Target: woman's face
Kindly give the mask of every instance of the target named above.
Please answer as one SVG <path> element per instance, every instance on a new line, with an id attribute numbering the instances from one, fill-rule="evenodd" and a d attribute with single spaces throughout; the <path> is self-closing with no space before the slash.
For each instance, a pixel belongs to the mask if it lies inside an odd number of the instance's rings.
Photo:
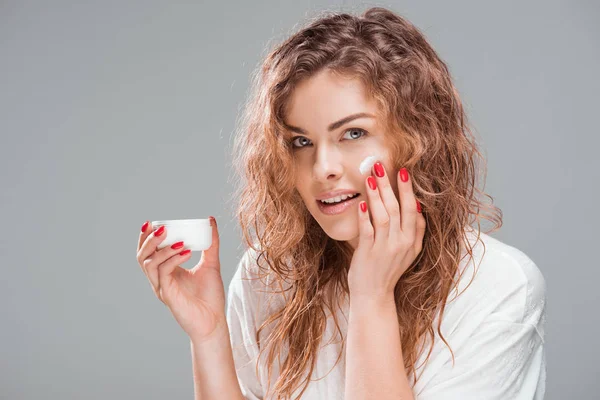
<path id="1" fill-rule="evenodd" d="M 360 201 L 367 201 L 366 177 L 373 174 L 372 168 L 363 176 L 359 169 L 361 163 L 367 156 L 380 155 L 377 159 L 384 167 L 394 192 L 398 198 L 396 171 L 393 171 L 382 123 L 376 116 L 378 111 L 375 100 L 367 97 L 361 81 L 338 77 L 325 70 L 299 84 L 295 89 L 288 105 L 285 123 L 292 133 L 292 149 L 298 173 L 295 186 L 309 211 L 329 237 L 339 241 L 348 241 L 353 248 L 357 247 L 359 234 L 357 209 Z M 351 202 L 342 212 L 332 214 L 321 209 L 317 199 L 323 193 L 338 190 L 349 190 L 354 193 L 360 193 L 359 197 Z M 360 113 L 370 114 L 351 120 L 345 120 L 348 117 Z M 341 125 L 335 123 L 345 119 Z"/>

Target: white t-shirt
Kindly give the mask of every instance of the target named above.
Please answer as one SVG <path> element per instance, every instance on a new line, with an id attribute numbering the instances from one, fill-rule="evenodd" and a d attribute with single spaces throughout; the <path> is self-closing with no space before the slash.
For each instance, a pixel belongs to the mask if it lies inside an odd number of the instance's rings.
<path id="1" fill-rule="evenodd" d="M 544 342 L 546 286 L 544 278 L 532 260 L 521 251 L 481 232 L 480 239 L 473 248 L 474 259 L 467 263 L 467 256 L 462 261 L 457 275 L 463 271 L 458 288 L 450 292 L 443 315 L 441 329 L 455 356 L 454 367 L 450 351 L 437 332 L 437 317 L 433 324 L 435 333 L 434 346 L 427 364 L 423 364 L 430 347 L 428 340 L 416 363 L 419 380 L 412 388 L 416 400 L 468 400 L 544 399 L 546 372 Z M 255 333 L 267 316 L 282 306 L 284 300 L 283 295 L 263 293 L 264 285 L 259 279 L 251 280 L 258 269 L 254 261 L 257 253 L 250 249 L 241 258 L 228 290 L 227 318 L 239 384 L 246 399 L 265 399 L 267 383 L 267 371 L 264 362 L 267 352 L 263 352 L 258 377 L 254 371 L 259 351 L 255 338 Z M 332 317 L 329 315 L 324 339 L 310 383 L 302 398 L 312 400 L 335 400 L 344 398 L 345 370 L 345 353 L 334 368 L 341 346 Z M 345 337 L 347 330 L 348 306 L 347 300 L 338 312 L 338 322 Z M 276 359 L 274 364 L 271 385 L 276 381 L 280 370 Z M 476 234 L 468 230 L 471 243 L 475 243 Z M 263 343 L 270 329 L 263 330 L 261 337 Z M 464 290 L 471 280 L 476 267 L 478 271 L 469 287 Z M 482 260 L 483 248 L 481 241 L 485 244 L 485 255 Z M 414 376 L 410 375 L 409 379 L 414 385 Z"/>

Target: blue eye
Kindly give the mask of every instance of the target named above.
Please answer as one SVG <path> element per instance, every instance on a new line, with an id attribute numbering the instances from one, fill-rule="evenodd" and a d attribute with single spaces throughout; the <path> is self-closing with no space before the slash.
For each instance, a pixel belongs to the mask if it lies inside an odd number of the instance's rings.
<path id="1" fill-rule="evenodd" d="M 298 146 L 294 145 L 295 141 L 298 139 L 303 139 L 307 141 L 309 140 L 306 137 L 302 136 L 298 136 L 294 138 L 292 138 L 291 142 L 292 148 L 301 148 L 305 146 Z"/>
<path id="2" fill-rule="evenodd" d="M 311 141 L 307 138 L 303 136 L 297 136 L 293 138 L 292 138 L 290 142 L 290 145 L 291 143 L 293 149 L 299 149 L 307 146 L 302 145 L 300 146 L 295 145 L 296 140 L 298 139 L 302 139 L 307 141 L 309 142 Z M 344 135 L 348 133 L 349 132 L 359 132 L 363 135 L 356 136 L 355 134 L 354 139 L 359 139 L 366 135 L 368 133 L 364 130 L 359 128 L 351 128 L 346 131 L 345 131 Z"/>
<path id="3" fill-rule="evenodd" d="M 348 130 L 344 133 L 353 132 L 360 132 L 366 135 L 366 131 L 362 130 L 364 129 L 354 128 L 352 128 Z M 361 135 L 358 137 L 355 138 L 358 139 L 365 135 Z"/>

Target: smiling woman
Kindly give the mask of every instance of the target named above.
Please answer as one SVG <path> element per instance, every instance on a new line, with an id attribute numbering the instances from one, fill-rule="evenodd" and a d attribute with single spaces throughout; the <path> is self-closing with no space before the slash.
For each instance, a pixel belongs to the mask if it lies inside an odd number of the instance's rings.
<path id="1" fill-rule="evenodd" d="M 360 16 L 328 13 L 299 30 L 268 54 L 257 77 L 235 143 L 235 161 L 240 177 L 238 216 L 248 249 L 229 288 L 228 318 L 239 383 L 247 399 L 304 397 L 311 399 L 407 398 L 432 399 L 477 398 L 542 398 L 544 390 L 545 365 L 543 349 L 545 282 L 536 266 L 525 254 L 481 232 L 480 219 L 492 221 L 491 231 L 501 228 L 501 210 L 481 199 L 488 196 L 478 188 L 477 176 L 486 169 L 448 69 L 418 29 L 407 20 L 384 8 L 373 7 Z M 370 155 L 378 159 L 366 180 L 358 167 Z M 452 300 L 451 293 L 463 291 Z"/>
<path id="2" fill-rule="evenodd" d="M 191 272 L 176 266 L 190 256 L 170 247 L 154 252 L 165 232 L 143 227 L 138 243 L 138 259 L 159 298 L 164 301 L 192 340 L 195 391 L 200 398 L 347 400 L 378 399 L 543 399 L 545 387 L 544 329 L 545 325 L 545 281 L 534 262 L 522 252 L 481 232 L 481 218 L 492 222 L 492 231 L 502 226 L 501 211 L 481 197 L 491 198 L 478 188 L 477 177 L 486 170 L 447 67 L 415 26 L 391 11 L 376 6 L 361 15 L 328 14 L 312 22 L 269 52 L 261 67 L 235 140 L 234 161 L 241 182 L 234 196 L 246 249 L 229 287 L 227 307 L 220 274 L 219 238 L 215 219 L 211 220 L 213 244 Z M 365 161 L 375 161 L 366 177 L 360 169 Z"/>

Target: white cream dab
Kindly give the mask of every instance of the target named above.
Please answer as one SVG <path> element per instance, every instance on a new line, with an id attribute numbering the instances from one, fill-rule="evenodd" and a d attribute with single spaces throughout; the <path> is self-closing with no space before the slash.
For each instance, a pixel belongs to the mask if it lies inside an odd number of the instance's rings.
<path id="1" fill-rule="evenodd" d="M 364 175 L 368 175 L 370 172 L 375 162 L 379 159 L 378 156 L 373 156 L 373 155 L 365 158 L 361 163 L 359 167 L 360 172 Z"/>

